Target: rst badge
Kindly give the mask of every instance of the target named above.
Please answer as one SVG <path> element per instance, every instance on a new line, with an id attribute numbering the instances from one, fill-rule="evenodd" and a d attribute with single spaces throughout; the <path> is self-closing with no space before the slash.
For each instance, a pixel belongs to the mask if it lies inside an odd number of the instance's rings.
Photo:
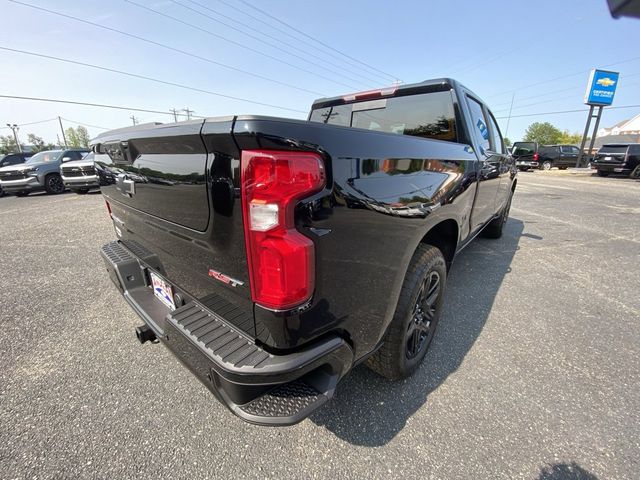
<path id="1" fill-rule="evenodd" d="M 212 269 L 209 269 L 208 274 L 211 277 L 223 282 L 224 283 L 230 285 L 234 287 L 240 286 L 244 284 L 244 282 L 234 279 L 222 273 Z"/>

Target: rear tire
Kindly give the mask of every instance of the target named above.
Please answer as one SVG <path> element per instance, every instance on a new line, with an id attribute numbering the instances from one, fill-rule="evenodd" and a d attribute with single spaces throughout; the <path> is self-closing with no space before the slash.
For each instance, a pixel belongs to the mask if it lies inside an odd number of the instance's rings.
<path id="1" fill-rule="evenodd" d="M 546 160 L 541 163 L 539 168 L 542 170 L 543 170 L 547 171 L 551 169 L 553 165 L 551 161 Z"/>
<path id="2" fill-rule="evenodd" d="M 376 353 L 367 360 L 368 367 L 379 374 L 391 380 L 406 378 L 416 370 L 424 358 L 434 337 L 441 310 L 445 287 L 447 270 L 444 256 L 438 248 L 427 244 L 420 244 L 415 252 L 407 270 L 394 316 L 385 335 L 383 344 Z"/>
<path id="3" fill-rule="evenodd" d="M 601 170 L 597 170 L 597 175 L 600 177 L 606 177 L 610 174 L 607 172 L 605 172 Z"/>
<path id="4" fill-rule="evenodd" d="M 507 203 L 498 217 L 491 221 L 484 229 L 482 233 L 484 237 L 493 239 L 497 239 L 501 238 L 503 232 L 503 228 L 505 224 L 508 219 L 513 193 L 511 192 L 508 199 Z"/>
<path id="5" fill-rule="evenodd" d="M 52 173 L 45 177 L 45 189 L 47 193 L 52 194 L 59 194 L 64 192 L 65 188 L 63 181 L 59 174 Z"/>
<path id="6" fill-rule="evenodd" d="M 558 167 L 560 171 L 561 170 L 565 170 L 569 167 L 565 166 L 561 166 L 563 167 Z"/>

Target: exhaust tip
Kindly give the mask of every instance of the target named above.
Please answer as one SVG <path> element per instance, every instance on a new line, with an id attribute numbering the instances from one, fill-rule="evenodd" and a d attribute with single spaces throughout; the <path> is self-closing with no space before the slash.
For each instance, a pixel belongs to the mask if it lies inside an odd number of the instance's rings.
<path id="1" fill-rule="evenodd" d="M 139 326 L 135 328 L 136 337 L 141 344 L 143 344 L 149 341 L 153 342 L 157 340 L 157 338 L 155 334 L 148 325 L 144 324 L 146 325 Z"/>

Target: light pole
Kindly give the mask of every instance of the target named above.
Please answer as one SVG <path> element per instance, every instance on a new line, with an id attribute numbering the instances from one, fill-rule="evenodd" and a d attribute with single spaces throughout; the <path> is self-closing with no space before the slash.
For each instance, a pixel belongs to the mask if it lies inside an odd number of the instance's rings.
<path id="1" fill-rule="evenodd" d="M 7 123 L 6 125 L 13 131 L 14 139 L 20 153 L 22 153 L 22 148 L 18 139 L 17 132 L 19 130 L 19 126 L 16 124 L 11 124 Z"/>

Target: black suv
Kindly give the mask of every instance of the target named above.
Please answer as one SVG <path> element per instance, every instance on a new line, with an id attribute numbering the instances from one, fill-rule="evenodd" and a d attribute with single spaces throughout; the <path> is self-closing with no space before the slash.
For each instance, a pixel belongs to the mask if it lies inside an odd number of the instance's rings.
<path id="1" fill-rule="evenodd" d="M 539 145 L 535 142 L 514 142 L 512 155 L 516 161 L 516 165 L 521 171 L 538 168 L 544 170 L 548 170 L 553 167 L 557 167 L 562 170 L 575 166 L 580 149 L 574 145 Z"/>
<path id="2" fill-rule="evenodd" d="M 640 144 L 605 144 L 599 149 L 592 162 L 592 166 L 597 169 L 597 174 L 602 177 L 607 176 L 611 173 L 618 173 L 630 175 L 640 164 Z"/>
<path id="3" fill-rule="evenodd" d="M 33 153 L 10 153 L 8 154 L 0 155 L 0 168 L 8 166 L 20 164 L 24 163 L 27 159 L 33 155 Z M 0 197 L 4 196 L 4 191 L 0 185 Z"/>

